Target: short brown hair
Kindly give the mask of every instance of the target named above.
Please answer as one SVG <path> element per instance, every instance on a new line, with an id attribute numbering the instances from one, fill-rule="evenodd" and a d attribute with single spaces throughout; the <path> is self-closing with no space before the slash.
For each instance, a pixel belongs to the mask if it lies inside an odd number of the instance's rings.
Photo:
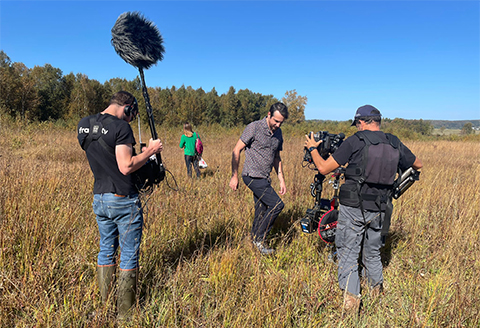
<path id="1" fill-rule="evenodd" d="M 134 103 L 135 97 L 130 93 L 126 91 L 119 91 L 113 95 L 110 101 L 110 104 L 116 104 L 120 106 L 128 105 L 132 105 Z"/>
<path id="2" fill-rule="evenodd" d="M 269 111 L 271 116 L 273 116 L 275 111 L 279 111 L 279 112 L 283 117 L 285 120 L 288 119 L 289 113 L 288 114 L 288 109 L 286 105 L 280 102 L 277 102 L 271 106 Z"/>

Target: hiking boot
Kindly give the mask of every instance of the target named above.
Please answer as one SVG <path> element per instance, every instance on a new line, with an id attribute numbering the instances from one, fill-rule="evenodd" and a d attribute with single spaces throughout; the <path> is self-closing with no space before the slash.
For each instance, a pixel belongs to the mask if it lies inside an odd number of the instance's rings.
<path id="1" fill-rule="evenodd" d="M 383 284 L 381 283 L 375 286 L 370 289 L 370 296 L 372 299 L 376 299 L 380 297 L 383 293 Z"/>
<path id="2" fill-rule="evenodd" d="M 361 300 L 359 295 L 355 295 L 350 293 L 347 291 L 344 296 L 344 302 L 343 307 L 345 314 L 350 315 L 358 315 L 360 307 Z"/>
<path id="3" fill-rule="evenodd" d="M 275 253 L 275 249 L 271 248 L 269 248 L 266 246 L 265 246 L 263 242 L 259 241 L 254 241 L 253 243 L 255 247 L 259 250 L 262 255 L 270 255 Z"/>

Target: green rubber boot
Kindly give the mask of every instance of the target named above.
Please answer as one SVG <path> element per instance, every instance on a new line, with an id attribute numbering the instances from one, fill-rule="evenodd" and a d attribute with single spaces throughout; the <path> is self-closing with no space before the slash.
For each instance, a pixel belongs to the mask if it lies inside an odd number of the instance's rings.
<path id="1" fill-rule="evenodd" d="M 111 292 L 115 281 L 116 265 L 110 266 L 97 266 L 97 277 L 100 293 L 102 303 L 106 303 Z"/>
<path id="2" fill-rule="evenodd" d="M 130 270 L 131 271 L 120 270 L 118 281 L 118 287 L 117 310 L 118 314 L 117 319 L 122 321 L 128 319 L 131 314 L 130 310 L 135 303 L 136 299 L 136 294 L 138 273 L 138 269 Z"/>

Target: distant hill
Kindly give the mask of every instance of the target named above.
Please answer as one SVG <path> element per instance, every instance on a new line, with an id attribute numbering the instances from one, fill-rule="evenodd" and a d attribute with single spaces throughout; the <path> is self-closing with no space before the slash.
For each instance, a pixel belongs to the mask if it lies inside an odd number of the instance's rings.
<path id="1" fill-rule="evenodd" d="M 469 122 L 472 123 L 472 127 L 476 128 L 480 128 L 480 120 L 458 120 L 454 121 L 444 120 L 424 120 L 422 121 L 431 123 L 434 128 L 439 129 L 443 127 L 447 129 L 462 129 L 463 125 Z M 330 122 L 323 120 L 314 119 L 310 120 L 307 120 L 307 122 L 311 122 L 315 123 L 322 122 Z M 414 121 L 419 121 L 417 120 L 411 120 Z M 337 122 L 335 121 L 330 121 L 333 122 Z"/>
<path id="2" fill-rule="evenodd" d="M 423 121 L 430 122 L 434 128 L 440 128 L 444 127 L 447 129 L 462 129 L 462 128 L 466 123 L 470 122 L 474 128 L 480 128 L 480 120 L 460 120 L 456 121 L 440 120 L 425 120 Z"/>

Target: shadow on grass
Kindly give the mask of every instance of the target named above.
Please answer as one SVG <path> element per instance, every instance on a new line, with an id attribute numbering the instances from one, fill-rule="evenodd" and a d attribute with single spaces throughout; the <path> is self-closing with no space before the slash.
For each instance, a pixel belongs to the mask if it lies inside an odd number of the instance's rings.
<path id="1" fill-rule="evenodd" d="M 214 247 L 221 245 L 228 245 L 229 241 L 233 239 L 228 232 L 227 225 L 222 223 L 215 226 L 207 232 L 196 229 L 186 238 L 176 243 L 174 247 L 168 248 L 161 252 L 159 256 L 154 258 L 150 257 L 148 265 L 145 266 L 151 269 L 142 272 L 143 278 L 140 287 L 140 300 L 145 301 L 154 290 L 165 288 L 166 280 L 171 278 L 173 274 L 177 271 L 179 264 L 190 261 L 195 258 L 209 253 Z"/>
<path id="2" fill-rule="evenodd" d="M 209 177 L 213 176 L 219 172 L 220 168 L 218 166 L 215 168 L 208 166 L 208 167 L 204 169 L 200 169 L 201 175 L 202 178 Z"/>
<path id="3" fill-rule="evenodd" d="M 385 246 L 381 248 L 381 253 L 382 263 L 385 268 L 388 267 L 392 257 L 392 253 L 396 248 L 398 245 L 399 241 L 404 240 L 406 237 L 406 233 L 402 231 L 390 230 L 390 231 L 386 238 L 385 242 Z"/>
<path id="4" fill-rule="evenodd" d="M 290 244 L 294 238 L 296 238 L 301 231 L 300 226 L 300 221 L 305 215 L 306 208 L 295 207 L 281 213 L 277 219 L 271 233 L 284 244 Z M 384 268 L 388 267 L 392 257 L 392 253 L 396 248 L 401 240 L 406 239 L 406 233 L 402 231 L 390 230 L 390 231 L 385 240 L 385 246 L 381 248 L 381 257 Z M 318 241 L 317 246 L 319 250 L 327 250 L 331 260 L 335 259 L 336 248 L 334 243 L 330 244 L 326 243 L 319 237 L 317 231 L 311 233 L 317 237 L 318 237 Z M 299 229 L 295 229 L 298 225 Z"/>
<path id="5" fill-rule="evenodd" d="M 280 214 L 277 218 L 270 234 L 274 239 L 278 239 L 283 243 L 287 245 L 291 243 L 294 238 L 298 235 L 298 229 L 295 229 L 299 226 L 301 218 L 305 215 L 306 208 L 295 206 L 283 211 Z"/>

